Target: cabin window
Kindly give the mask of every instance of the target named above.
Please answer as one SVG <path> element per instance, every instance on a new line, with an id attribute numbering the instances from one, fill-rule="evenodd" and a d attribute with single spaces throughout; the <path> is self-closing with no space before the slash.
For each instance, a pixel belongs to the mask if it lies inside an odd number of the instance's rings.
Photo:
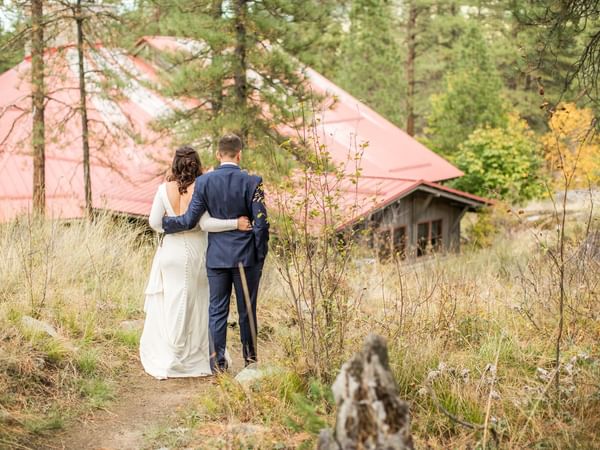
<path id="1" fill-rule="evenodd" d="M 407 226 L 400 226 L 393 228 L 387 228 L 380 230 L 377 237 L 378 245 L 378 255 L 381 260 L 388 260 L 392 255 L 395 257 L 399 257 L 403 259 L 406 255 L 407 239 Z"/>
<path id="2" fill-rule="evenodd" d="M 417 233 L 417 256 L 424 256 L 427 252 L 428 244 L 430 232 L 430 222 L 427 222 L 418 224 Z"/>
<path id="3" fill-rule="evenodd" d="M 407 236 L 406 227 L 401 225 L 400 227 L 396 227 L 393 231 L 393 235 L 392 250 L 395 256 L 400 257 L 398 258 L 404 259 L 406 255 Z"/>
<path id="4" fill-rule="evenodd" d="M 391 239 L 392 231 L 391 229 L 383 229 L 378 235 L 378 255 L 380 260 L 386 260 L 390 258 L 391 254 L 391 248 L 390 243 Z"/>
<path id="5" fill-rule="evenodd" d="M 421 256 L 425 255 L 430 251 L 439 251 L 442 247 L 442 220 L 441 219 L 428 222 L 419 223 L 417 229 L 417 256 Z"/>

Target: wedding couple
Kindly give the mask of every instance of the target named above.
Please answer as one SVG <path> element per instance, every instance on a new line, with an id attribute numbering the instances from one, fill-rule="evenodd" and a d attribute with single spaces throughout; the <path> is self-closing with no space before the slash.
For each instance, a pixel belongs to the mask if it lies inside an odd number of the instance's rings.
<path id="1" fill-rule="evenodd" d="M 217 154 L 221 166 L 204 174 L 198 154 L 193 148 L 184 147 L 177 149 L 167 181 L 158 187 L 148 221 L 154 230 L 165 233 L 155 255 L 146 292 L 145 306 L 146 318 L 140 344 L 141 361 L 147 373 L 158 379 L 205 376 L 227 370 L 230 361 L 226 348 L 227 323 L 232 286 L 235 290 L 243 355 L 246 365 L 256 361 L 257 356 L 251 326 L 256 330 L 256 314 L 257 294 L 264 261 L 268 250 L 269 228 L 261 178 L 242 171 L 239 166 L 242 148 L 241 140 L 237 135 L 229 134 L 220 138 Z M 242 278 L 245 275 L 250 298 L 245 299 Z M 240 262 L 244 273 L 240 275 Z"/>

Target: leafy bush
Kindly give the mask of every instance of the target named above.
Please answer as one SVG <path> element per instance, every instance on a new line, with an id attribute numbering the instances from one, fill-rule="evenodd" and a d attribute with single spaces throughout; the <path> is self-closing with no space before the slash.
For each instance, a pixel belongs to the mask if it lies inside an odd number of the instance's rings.
<path id="1" fill-rule="evenodd" d="M 488 196 L 512 202 L 520 202 L 537 197 L 545 191 L 541 181 L 541 168 L 543 164 L 540 153 L 540 149 L 531 132 L 524 121 L 511 116 L 509 126 L 505 128 L 481 128 L 472 133 L 466 142 L 461 145 L 456 156 L 455 161 L 459 168 L 465 172 L 465 176 L 457 180 L 454 184 L 457 188 L 482 196 Z"/>

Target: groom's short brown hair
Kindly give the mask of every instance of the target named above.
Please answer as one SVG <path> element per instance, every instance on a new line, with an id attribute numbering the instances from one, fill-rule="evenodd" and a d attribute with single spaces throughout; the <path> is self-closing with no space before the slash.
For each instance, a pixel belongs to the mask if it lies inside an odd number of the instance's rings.
<path id="1" fill-rule="evenodd" d="M 233 158 L 242 150 L 242 143 L 241 138 L 234 134 L 230 133 L 226 134 L 220 138 L 218 146 L 218 150 L 221 155 Z"/>

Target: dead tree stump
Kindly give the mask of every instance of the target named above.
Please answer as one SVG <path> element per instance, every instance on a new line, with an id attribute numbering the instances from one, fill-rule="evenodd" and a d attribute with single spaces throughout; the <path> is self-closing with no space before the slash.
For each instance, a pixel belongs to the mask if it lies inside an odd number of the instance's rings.
<path id="1" fill-rule="evenodd" d="M 344 364 L 332 387 L 337 407 L 337 414 L 335 431 L 322 429 L 317 446 L 317 450 L 368 450 L 372 449 L 401 450 L 414 449 L 410 430 L 409 404 L 399 398 L 398 389 L 389 367 L 386 342 L 382 337 L 372 334 L 366 338 L 362 351 L 356 353 L 349 361 Z"/>

